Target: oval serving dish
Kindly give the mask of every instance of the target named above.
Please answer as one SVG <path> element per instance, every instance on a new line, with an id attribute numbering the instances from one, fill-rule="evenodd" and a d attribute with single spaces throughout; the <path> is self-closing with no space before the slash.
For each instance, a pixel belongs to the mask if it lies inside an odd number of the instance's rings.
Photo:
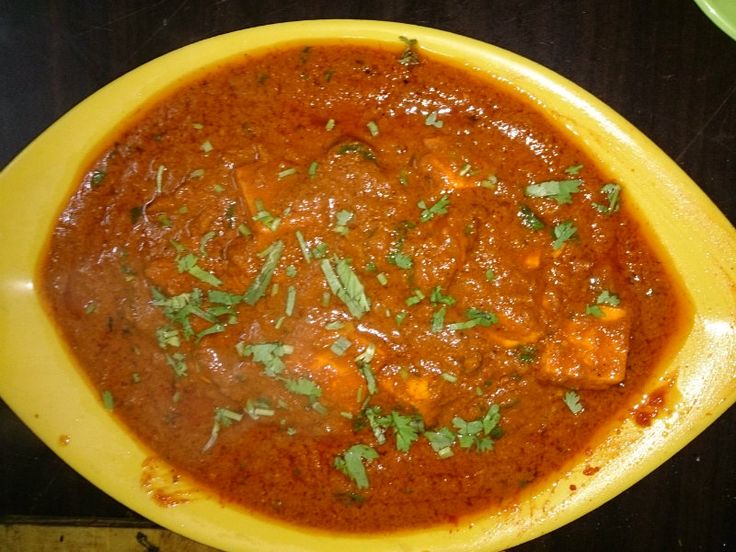
<path id="1" fill-rule="evenodd" d="M 569 81 L 521 57 L 480 42 L 441 31 L 396 23 L 361 21 L 309 21 L 273 25 L 235 32 L 185 47 L 136 69 L 85 100 L 41 135 L 0 173 L 0 238 L 6 249 L 0 259 L 0 395 L 27 425 L 64 460 L 95 485 L 140 514 L 186 537 L 226 550 L 498 550 L 535 538 L 583 515 L 638 481 L 684 446 L 736 401 L 736 231 L 701 191 L 663 152 L 613 111 Z M 37 268 L 55 220 L 87 164 L 111 132 L 150 99 L 204 68 L 276 45 L 329 40 L 365 41 L 396 45 L 399 35 L 418 39 L 420 50 L 493 78 L 525 95 L 623 187 L 626 198 L 671 261 L 692 302 L 694 319 L 681 344 L 644 390 L 645 395 L 672 380 L 676 390 L 651 427 L 641 429 L 628 415 L 620 418 L 588 456 L 528 496 L 514 508 L 463 521 L 456 526 L 374 535 L 338 535 L 285 525 L 227 506 L 192 482 L 172 477 L 172 470 L 138 442 L 105 410 L 98 396 L 74 364 L 34 288 Z M 591 466 L 599 470 L 589 477 Z"/>

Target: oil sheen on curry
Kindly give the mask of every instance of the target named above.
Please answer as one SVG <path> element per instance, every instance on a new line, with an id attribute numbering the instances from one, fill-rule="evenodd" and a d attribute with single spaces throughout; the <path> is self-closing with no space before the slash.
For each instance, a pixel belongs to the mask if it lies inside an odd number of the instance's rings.
<path id="1" fill-rule="evenodd" d="M 528 101 L 498 84 L 424 54 L 415 42 L 404 38 L 395 48 L 346 43 L 288 47 L 226 64 L 189 82 L 150 105 L 121 129 L 89 167 L 58 221 L 41 274 L 48 306 L 72 351 L 105 403 L 152 452 L 227 501 L 289 523 L 338 531 L 369 532 L 451 523 L 514 501 L 525 486 L 542 481 L 585 450 L 597 430 L 615 415 L 629 410 L 672 336 L 682 308 L 675 285 L 627 207 L 626 193 Z"/>

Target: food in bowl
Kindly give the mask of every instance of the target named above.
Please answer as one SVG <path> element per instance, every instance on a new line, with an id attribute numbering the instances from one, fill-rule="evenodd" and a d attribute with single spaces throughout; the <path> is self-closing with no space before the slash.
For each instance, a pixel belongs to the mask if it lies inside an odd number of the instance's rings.
<path id="1" fill-rule="evenodd" d="M 507 505 L 578 458 L 613 417 L 625 415 L 691 319 L 687 302 L 664 257 L 626 202 L 626 191 L 533 104 L 509 87 L 426 54 L 406 37 L 394 49 L 357 43 L 313 43 L 273 49 L 216 67 L 156 99 L 121 127 L 86 169 L 55 227 L 42 273 L 43 291 L 51 315 L 103 402 L 147 448 L 228 502 L 295 525 L 345 532 L 376 532 L 447 524 Z M 657 409 L 649 403 L 635 413 L 637 422 L 646 426 Z"/>

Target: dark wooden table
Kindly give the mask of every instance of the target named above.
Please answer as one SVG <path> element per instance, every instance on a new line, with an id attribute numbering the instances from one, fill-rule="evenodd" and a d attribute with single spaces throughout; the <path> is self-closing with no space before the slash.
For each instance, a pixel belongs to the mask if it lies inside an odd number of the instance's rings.
<path id="1" fill-rule="evenodd" d="M 734 223 L 736 219 L 736 42 L 712 24 L 691 0 L 395 0 L 388 2 L 344 0 L 338 3 L 283 0 L 279 2 L 222 0 L 106 0 L 86 1 L 0 0 L 0 167 L 4 165 L 48 125 L 81 100 L 123 73 L 175 48 L 228 31 L 281 21 L 323 18 L 355 18 L 392 20 L 429 26 L 467 35 L 511 50 L 555 70 L 595 94 L 648 135 L 694 179 Z M 707 551 L 736 549 L 736 408 L 732 408 L 675 457 L 631 489 L 585 517 L 546 536 L 518 547 L 518 551 L 661 550 Z M 147 522 L 87 483 L 53 454 L 0 402 L 0 521 L 54 521 L 146 526 Z"/>

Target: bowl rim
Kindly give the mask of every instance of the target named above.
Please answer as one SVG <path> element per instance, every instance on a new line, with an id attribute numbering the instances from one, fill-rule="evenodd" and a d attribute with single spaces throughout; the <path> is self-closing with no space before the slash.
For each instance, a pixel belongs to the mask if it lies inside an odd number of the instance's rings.
<path id="1" fill-rule="evenodd" d="M 401 23 L 360 20 L 312 20 L 273 24 L 236 31 L 194 43 L 157 58 L 115 80 L 76 106 L 39 136 L 0 173 L 0 237 L 7 246 L 6 255 L 0 257 L 0 394 L 17 415 L 58 455 L 91 482 L 142 515 L 189 538 L 226 550 L 467 550 L 504 548 L 535 538 L 577 518 L 628 488 L 678 451 L 736 401 L 736 380 L 729 369 L 736 359 L 736 231 L 700 189 L 661 150 L 613 110 L 565 78 L 529 60 L 495 46 L 441 30 Z M 280 44 L 343 40 L 400 45 L 399 35 L 418 39 L 419 49 L 437 58 L 451 60 L 516 90 L 538 105 L 553 122 L 586 150 L 621 185 L 652 234 L 662 243 L 694 304 L 694 321 L 682 346 L 659 375 L 659 383 L 676 376 L 679 400 L 645 432 L 629 421 L 622 421 L 586 461 L 570 467 L 554 484 L 515 507 L 470 519 L 453 528 L 440 527 L 376 535 L 335 534 L 296 527 L 224 507 L 216 498 L 187 481 L 173 482 L 165 462 L 144 462 L 154 456 L 109 415 L 75 366 L 48 317 L 34 287 L 36 272 L 52 223 L 76 182 L 81 166 L 105 137 L 148 98 L 160 94 L 205 67 Z M 152 498 L 158 492 L 188 500 L 164 509 Z M 594 478 L 581 474 L 586 464 L 602 465 Z M 27 208 L 29 195 L 34 198 L 33 210 Z"/>

